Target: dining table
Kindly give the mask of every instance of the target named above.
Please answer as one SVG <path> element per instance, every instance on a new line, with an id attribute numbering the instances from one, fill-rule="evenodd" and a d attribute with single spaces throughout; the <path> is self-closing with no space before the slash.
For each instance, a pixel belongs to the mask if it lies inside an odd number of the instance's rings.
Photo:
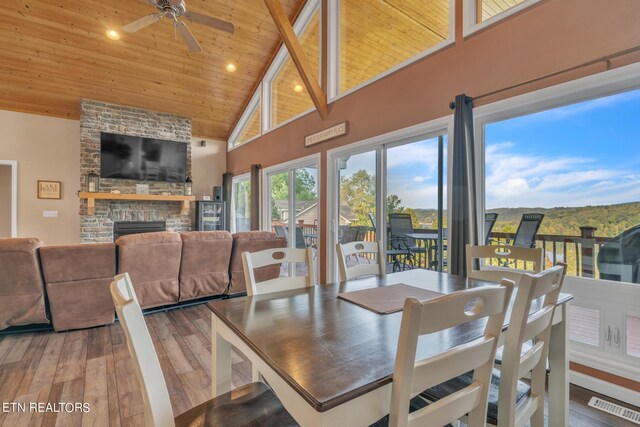
<path id="1" fill-rule="evenodd" d="M 338 297 L 339 293 L 403 284 L 445 294 L 480 286 L 496 285 L 492 283 L 424 269 L 415 269 L 400 272 L 273 293 L 212 301 L 207 304 L 212 313 L 212 393 L 214 397 L 231 390 L 231 351 L 232 345 L 246 356 L 298 423 L 303 426 L 368 426 L 389 413 L 394 366 L 402 313 L 380 314 Z M 569 383 L 567 305 L 573 296 L 562 293 L 558 300 L 550 339 L 548 387 L 548 424 L 554 426 L 568 426 Z M 422 337 L 418 341 L 417 359 L 435 355 L 483 335 L 485 320 L 472 322 Z"/>

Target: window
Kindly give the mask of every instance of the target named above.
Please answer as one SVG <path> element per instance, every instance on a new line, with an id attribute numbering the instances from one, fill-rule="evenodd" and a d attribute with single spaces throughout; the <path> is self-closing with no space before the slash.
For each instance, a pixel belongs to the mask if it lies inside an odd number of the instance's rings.
<path id="1" fill-rule="evenodd" d="M 465 36 L 490 25 L 516 13 L 538 2 L 540 0 L 464 0 L 463 6 L 464 10 L 463 29 L 463 33 Z"/>
<path id="2" fill-rule="evenodd" d="M 244 175 L 233 178 L 231 217 L 231 232 L 235 232 L 250 231 L 251 204 L 251 188 L 249 174 Z"/>
<path id="3" fill-rule="evenodd" d="M 236 142 L 236 145 L 239 145 L 261 135 L 261 106 L 260 102 L 257 102 L 252 113 L 246 123 Z"/>
<path id="4" fill-rule="evenodd" d="M 389 0 L 385 1 L 353 0 L 340 0 L 338 13 L 339 19 L 339 42 L 337 48 L 339 52 L 339 65 L 337 94 L 346 92 L 395 67 L 410 59 L 419 57 L 442 46 L 444 42 L 450 39 L 451 21 L 451 5 L 449 0 L 413 0 L 407 1 Z"/>
<path id="5" fill-rule="evenodd" d="M 568 263 L 567 275 L 640 283 L 640 160 L 640 123 L 636 120 L 640 113 L 640 89 L 625 93 L 592 100 L 485 125 L 485 189 L 486 211 L 498 213 L 498 217 L 493 230 L 494 239 L 504 241 L 512 238 L 524 213 L 537 212 L 545 215 L 535 240 L 537 246 L 544 248 L 547 266 L 559 261 Z"/>
<path id="6" fill-rule="evenodd" d="M 315 107 L 299 74 L 291 58 L 288 54 L 280 68 L 271 82 L 271 128 Z M 305 57 L 310 64 L 312 70 L 316 70 L 319 76 L 319 52 L 320 40 L 319 12 L 315 11 L 299 38 Z"/>

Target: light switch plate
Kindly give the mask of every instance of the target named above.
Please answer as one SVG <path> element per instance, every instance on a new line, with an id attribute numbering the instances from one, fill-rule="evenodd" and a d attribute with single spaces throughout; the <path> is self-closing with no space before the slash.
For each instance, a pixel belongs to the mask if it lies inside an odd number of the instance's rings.
<path id="1" fill-rule="evenodd" d="M 49 218 L 53 218 L 58 217 L 58 211 L 45 211 L 47 210 L 43 211 L 43 217 Z"/>

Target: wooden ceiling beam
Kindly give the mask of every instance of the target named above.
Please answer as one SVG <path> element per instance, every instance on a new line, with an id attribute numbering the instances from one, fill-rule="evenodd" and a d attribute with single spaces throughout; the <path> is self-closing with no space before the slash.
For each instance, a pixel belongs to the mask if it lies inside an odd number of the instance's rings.
<path id="1" fill-rule="evenodd" d="M 274 21 L 284 43 L 298 71 L 313 102 L 317 110 L 323 119 L 327 119 L 327 102 L 326 97 L 315 75 L 316 73 L 311 67 L 305 56 L 301 45 L 294 31 L 279 0 L 264 0 L 265 3 Z"/>

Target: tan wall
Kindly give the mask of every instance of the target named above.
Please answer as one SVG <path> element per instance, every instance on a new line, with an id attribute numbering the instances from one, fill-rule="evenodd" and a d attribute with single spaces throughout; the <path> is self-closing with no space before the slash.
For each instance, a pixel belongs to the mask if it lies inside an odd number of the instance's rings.
<path id="1" fill-rule="evenodd" d="M 207 195 L 212 196 L 213 186 L 222 186 L 222 176 L 226 171 L 226 141 L 198 138 L 194 137 L 192 140 L 192 166 L 193 194 L 199 198 L 203 195 Z M 202 140 L 206 140 L 206 147 L 199 146 Z"/>
<path id="2" fill-rule="evenodd" d="M 448 104 L 457 94 L 464 93 L 470 96 L 480 95 L 640 45 L 640 31 L 635 31 L 640 21 L 640 3 L 636 0 L 620 0 L 613 2 L 574 0 L 545 0 L 485 30 L 463 39 L 461 32 L 462 25 L 461 0 L 456 0 L 456 43 L 452 46 L 402 69 L 330 104 L 328 117 L 324 122 L 316 111 L 232 151 L 227 156 L 227 169 L 231 172 L 247 170 L 253 162 L 266 167 L 319 152 L 322 153 L 321 175 L 326 177 L 326 150 L 452 114 Z M 474 104 L 478 106 L 606 70 L 606 65 L 602 63 L 482 99 Z M 349 135 L 308 148 L 304 148 L 304 136 L 345 121 L 349 121 Z M 640 54 L 636 53 L 610 61 L 613 68 L 640 60 Z M 320 224 L 326 225 L 326 212 L 323 207 Z M 321 196 L 321 205 L 326 208 L 326 191 Z M 320 261 L 324 264 L 324 250 Z"/>
<path id="3" fill-rule="evenodd" d="M 11 223 L 12 193 L 11 189 L 12 181 L 12 167 L 9 165 L 0 165 L 0 237 L 11 237 Z"/>
<path id="4" fill-rule="evenodd" d="M 0 110 L 0 160 L 18 160 L 18 237 L 37 237 L 49 244 L 79 243 L 80 217 L 78 213 L 78 199 L 76 193 L 79 189 L 79 170 L 80 166 L 79 151 L 79 121 L 12 112 Z M 42 200 L 37 198 L 37 180 L 62 181 L 61 200 Z M 58 211 L 58 218 L 43 218 L 43 210 Z"/>

